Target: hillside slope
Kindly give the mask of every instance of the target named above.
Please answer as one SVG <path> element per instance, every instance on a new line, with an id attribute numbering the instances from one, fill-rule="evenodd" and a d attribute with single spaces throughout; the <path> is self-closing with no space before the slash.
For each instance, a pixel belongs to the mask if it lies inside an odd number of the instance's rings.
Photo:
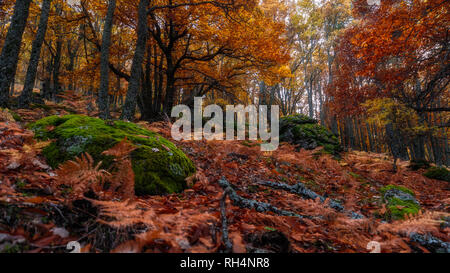
<path id="1" fill-rule="evenodd" d="M 40 149 L 49 143 L 34 142 L 32 132 L 27 130 L 20 124 L 3 114 L 3 120 L 0 124 L 0 252 L 65 252 L 68 241 L 79 241 L 86 252 L 233 252 L 290 252 L 301 253 L 324 252 L 369 252 L 367 246 L 371 241 L 379 242 L 383 252 L 445 252 L 449 250 L 449 211 L 450 199 L 448 182 L 428 179 L 422 175 L 424 171 L 410 171 L 407 162 L 401 162 L 398 172 L 393 174 L 389 156 L 351 151 L 336 159 L 317 150 L 312 151 L 298 150 L 293 146 L 284 143 L 275 153 L 261 153 L 257 142 L 225 142 L 221 141 L 175 142 L 194 162 L 198 172 L 186 181 L 190 188 L 179 194 L 122 200 L 119 196 L 110 196 L 106 193 L 86 193 L 86 198 L 69 202 L 54 186 L 58 178 L 58 171 L 50 168 L 40 154 Z M 422 207 L 420 214 L 393 221 L 389 215 L 389 207 L 383 204 L 382 188 L 390 185 L 401 186 L 411 190 Z M 139 123 L 144 127 L 160 134 L 170 140 L 170 126 L 165 123 Z M 396 209 L 403 210 L 399 204 Z"/>

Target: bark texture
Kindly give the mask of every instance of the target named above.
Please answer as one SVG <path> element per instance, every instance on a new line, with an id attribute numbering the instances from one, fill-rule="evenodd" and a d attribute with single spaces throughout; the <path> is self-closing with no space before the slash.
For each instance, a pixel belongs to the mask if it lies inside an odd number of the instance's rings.
<path id="1" fill-rule="evenodd" d="M 110 0 L 109 2 L 108 9 L 103 32 L 101 51 L 101 61 L 100 68 L 101 72 L 100 81 L 99 97 L 98 101 L 100 113 L 100 118 L 104 119 L 108 119 L 110 115 L 109 110 L 109 70 L 109 61 L 111 41 L 112 30 L 115 8 L 116 10 L 116 0 Z"/>
<path id="2" fill-rule="evenodd" d="M 9 98 L 10 88 L 14 78 L 19 56 L 20 49 L 23 35 L 29 14 L 29 9 L 31 0 L 17 0 L 15 4 L 13 16 L 5 40 L 0 57 L 0 107 L 7 107 Z"/>
<path id="3" fill-rule="evenodd" d="M 44 0 L 42 4 L 41 11 L 40 19 L 37 33 L 32 45 L 32 49 L 31 53 L 28 67 L 25 81 L 24 88 L 21 95 L 19 100 L 20 106 L 25 108 L 28 107 L 31 102 L 32 98 L 32 94 L 35 83 L 38 66 L 42 47 L 45 37 L 47 31 L 48 21 L 50 10 L 52 0 Z"/>
<path id="4" fill-rule="evenodd" d="M 147 11 L 149 4 L 149 0 L 141 0 L 139 5 L 138 12 L 138 20 L 137 41 L 135 53 L 133 59 L 131 72 L 127 94 L 124 107 L 123 108 L 122 119 L 133 120 L 136 108 L 137 102 L 137 98 L 140 86 L 142 73 L 142 64 L 144 60 L 148 35 L 147 15 Z"/>

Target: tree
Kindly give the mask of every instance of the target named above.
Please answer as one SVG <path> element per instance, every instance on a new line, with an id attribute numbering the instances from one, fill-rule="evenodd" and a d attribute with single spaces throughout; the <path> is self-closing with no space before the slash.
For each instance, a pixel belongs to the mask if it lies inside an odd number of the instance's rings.
<path id="1" fill-rule="evenodd" d="M 108 4 L 108 9 L 107 14 L 105 19 L 105 23 L 103 32 L 101 52 L 100 74 L 100 80 L 99 97 L 98 101 L 100 112 L 100 118 L 106 119 L 109 118 L 109 71 L 110 73 L 109 64 L 109 59 L 111 43 L 112 28 L 113 24 L 114 14 L 116 7 L 116 0 L 110 0 Z"/>
<path id="2" fill-rule="evenodd" d="M 377 98 L 391 98 L 397 103 L 415 111 L 418 124 L 409 124 L 410 128 L 417 127 L 426 129 L 415 130 L 416 135 L 409 135 L 410 141 L 411 158 L 415 160 L 425 160 L 427 141 L 434 143 L 440 143 L 433 136 L 433 119 L 441 120 L 446 117 L 438 117 L 444 112 L 448 112 L 449 98 L 450 68 L 449 28 L 450 20 L 448 16 L 450 6 L 448 1 L 439 0 L 410 2 L 390 0 L 382 1 L 380 5 L 370 5 L 364 0 L 354 2 L 353 14 L 356 22 L 346 29 L 340 37 L 337 60 L 339 65 L 334 77 L 333 84 L 329 89 L 329 94 L 334 100 L 330 105 L 336 113 L 343 115 L 356 115 L 364 112 L 363 103 Z M 434 158 L 441 157 L 436 152 Z"/>
<path id="3" fill-rule="evenodd" d="M 133 120 L 136 108 L 137 102 L 137 96 L 139 91 L 142 69 L 142 65 L 145 55 L 145 50 L 147 43 L 148 36 L 147 15 L 147 11 L 149 4 L 149 0 L 141 0 L 138 9 L 138 16 L 137 37 L 136 48 L 134 54 L 130 77 L 128 86 L 128 90 L 125 103 L 123 108 L 122 119 Z"/>
<path id="4" fill-rule="evenodd" d="M 32 45 L 32 49 L 31 53 L 24 86 L 22 93 L 19 99 L 20 106 L 25 108 L 29 106 L 32 98 L 32 93 L 34 88 L 36 77 L 37 70 L 40 58 L 42 46 L 44 41 L 47 30 L 48 21 L 50 10 L 52 0 L 43 0 L 41 10 L 39 25 L 37 33 Z"/>
<path id="5" fill-rule="evenodd" d="M 0 106 L 4 107 L 8 106 L 10 86 L 13 82 L 18 61 L 19 54 L 21 46 L 22 38 L 27 22 L 31 0 L 17 0 L 15 4 L 14 11 L 8 31 L 5 40 L 0 57 Z"/>

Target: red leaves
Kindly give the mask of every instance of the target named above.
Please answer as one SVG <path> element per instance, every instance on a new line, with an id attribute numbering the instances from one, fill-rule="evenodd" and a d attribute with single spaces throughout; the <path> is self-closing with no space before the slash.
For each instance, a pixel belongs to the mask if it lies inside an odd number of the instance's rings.
<path id="1" fill-rule="evenodd" d="M 448 37 L 443 34 L 450 23 L 449 17 L 441 15 L 449 12 L 449 5 L 441 0 L 432 0 L 428 1 L 414 1 L 409 5 L 400 5 L 395 1 L 382 1 L 380 7 L 369 11 L 362 11 L 358 5 L 354 6 L 358 21 L 344 30 L 340 36 L 336 50 L 339 67 L 335 72 L 334 82 L 328 86 L 328 94 L 334 98 L 331 105 L 338 114 L 355 114 L 362 110 L 360 105 L 367 100 L 382 97 L 395 98 L 406 104 L 422 103 L 426 101 L 431 105 L 445 99 L 448 94 L 445 87 L 438 87 L 427 90 L 426 84 L 446 79 L 441 73 L 445 68 L 445 60 L 449 59 L 444 45 L 449 43 Z M 425 82 L 421 88 L 425 90 L 419 94 L 408 83 L 417 81 Z M 366 0 L 361 0 L 362 6 L 367 6 Z"/>

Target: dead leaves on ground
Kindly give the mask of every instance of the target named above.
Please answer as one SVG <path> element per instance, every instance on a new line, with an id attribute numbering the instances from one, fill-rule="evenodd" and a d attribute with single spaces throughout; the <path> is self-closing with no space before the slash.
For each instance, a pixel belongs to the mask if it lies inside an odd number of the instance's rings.
<path id="1" fill-rule="evenodd" d="M 224 249 L 221 237 L 220 201 L 223 191 L 216 183 L 223 175 L 231 182 L 241 196 L 267 203 L 304 215 L 318 216 L 313 219 L 301 219 L 273 215 L 235 207 L 228 200 L 226 208 L 230 239 L 233 243 L 234 253 L 260 250 L 277 251 L 288 249 L 293 252 L 367 252 L 367 242 L 380 240 L 384 252 L 412 252 L 411 243 L 407 236 L 410 232 L 428 233 L 443 240 L 448 240 L 448 228 L 443 230 L 439 227 L 442 217 L 449 216 L 440 212 L 426 212 L 414 218 L 394 223 L 382 223 L 371 214 L 383 208 L 376 200 L 379 187 L 389 184 L 403 185 L 414 190 L 427 209 L 438 210 L 450 199 L 443 183 L 425 178 L 416 172 L 411 172 L 402 166 L 397 174 L 388 172 L 390 163 L 378 155 L 350 152 L 340 162 L 326 155 L 319 155 L 313 151 L 296 151 L 295 147 L 283 144 L 279 150 L 270 154 L 261 153 L 258 143 L 228 142 L 216 141 L 176 142 L 195 163 L 199 172 L 186 180 L 190 188 L 181 194 L 140 198 L 134 198 L 134 182 L 129 155 L 135 149 L 126 139 L 103 154 L 117 158 L 112 169 L 102 171 L 100 162 L 96 164 L 91 156 L 86 154 L 77 159 L 65 163 L 55 172 L 48 167 L 39 155 L 39 151 L 50 143 L 35 143 L 32 132 L 22 129 L 16 122 L 0 122 L 0 201 L 10 203 L 34 206 L 51 202 L 60 204 L 83 197 L 88 189 L 96 192 L 99 200 L 90 200 L 99 210 L 98 220 L 100 224 L 107 225 L 128 234 L 132 231 L 133 238 L 115 247 L 114 252 L 217 252 Z M 293 185 L 299 181 L 318 192 L 343 201 L 347 209 L 364 212 L 368 217 L 363 220 L 353 220 L 333 210 L 314 200 L 304 200 L 296 195 L 262 186 L 257 183 L 261 179 L 281 182 Z M 66 242 L 47 229 L 41 237 L 31 238 L 35 251 L 54 251 L 51 247 Z M 47 196 L 24 196 L 17 187 L 18 183 L 25 189 L 47 189 Z M 170 138 L 170 127 L 162 122 L 147 126 Z M 92 245 L 93 235 L 77 234 L 89 244 L 85 251 L 100 251 Z M 289 246 L 275 246 L 280 239 L 285 237 Z M 70 192 L 60 191 L 63 184 L 70 188 Z M 9 231 L 9 234 L 20 236 L 21 232 Z M 110 182 L 110 187 L 105 190 L 104 181 Z M 21 234 L 28 239 L 30 234 Z"/>

